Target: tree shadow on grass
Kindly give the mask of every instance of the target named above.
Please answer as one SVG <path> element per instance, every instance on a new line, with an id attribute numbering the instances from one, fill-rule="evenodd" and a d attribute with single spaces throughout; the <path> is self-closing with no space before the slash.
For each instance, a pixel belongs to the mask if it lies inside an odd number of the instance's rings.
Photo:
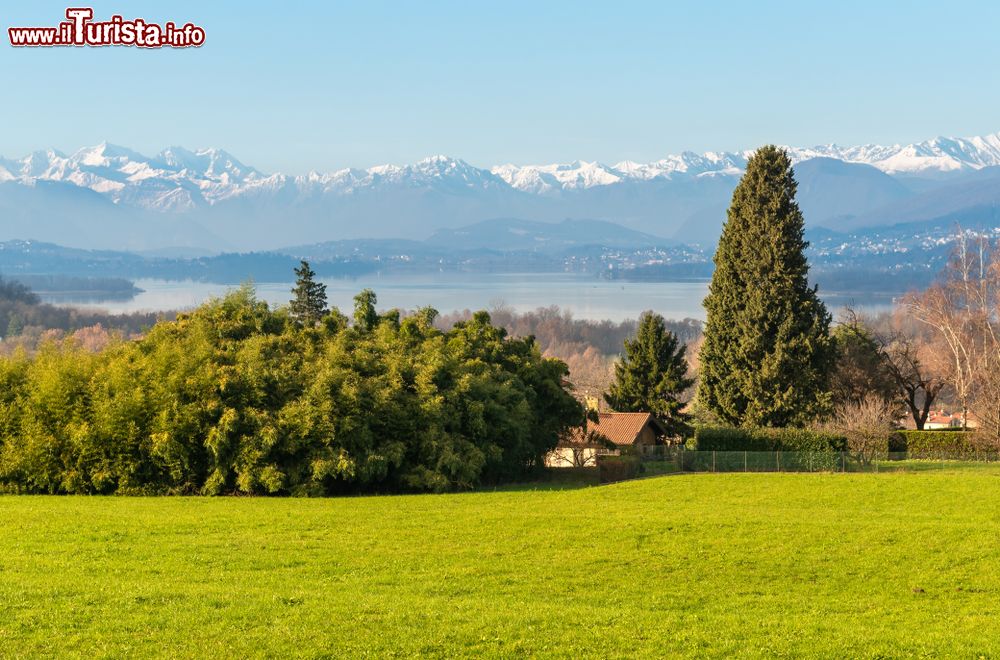
<path id="1" fill-rule="evenodd" d="M 505 492 L 575 490 L 599 485 L 598 471 L 596 467 L 588 467 L 586 468 L 546 468 L 535 477 L 516 482 L 496 485 L 485 485 L 475 489 L 475 492 Z"/>

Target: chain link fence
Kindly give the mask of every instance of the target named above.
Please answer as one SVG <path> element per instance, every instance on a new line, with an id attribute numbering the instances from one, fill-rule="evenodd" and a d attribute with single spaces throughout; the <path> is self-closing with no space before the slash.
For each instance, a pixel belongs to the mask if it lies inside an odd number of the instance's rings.
<path id="1" fill-rule="evenodd" d="M 672 473 L 693 472 L 816 472 L 843 473 L 916 472 L 929 470 L 980 467 L 1000 461 L 1000 453 L 986 451 L 973 454 L 942 452 L 928 456 L 925 451 L 918 459 L 905 452 L 884 452 L 873 454 L 845 451 L 700 451 L 686 450 L 682 447 L 648 446 L 616 456 L 600 456 L 597 460 L 601 483 L 605 483 Z"/>

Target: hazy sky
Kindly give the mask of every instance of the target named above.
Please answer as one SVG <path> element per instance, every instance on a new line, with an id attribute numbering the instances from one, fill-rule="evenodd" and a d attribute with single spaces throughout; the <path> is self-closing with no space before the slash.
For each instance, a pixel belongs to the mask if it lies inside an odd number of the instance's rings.
<path id="1" fill-rule="evenodd" d="M 117 13 L 158 22 L 194 22 L 206 28 L 207 42 L 201 49 L 148 51 L 132 48 L 13 49 L 6 38 L 7 26 L 58 24 L 67 4 L 37 0 L 0 11 L 4 31 L 0 54 L 0 153 L 13 158 L 47 146 L 69 151 L 105 140 L 152 154 L 169 145 L 221 147 L 262 170 L 294 173 L 415 160 L 442 152 L 481 165 L 586 160 L 651 160 L 675 152 L 751 148 L 766 142 L 801 145 L 910 142 L 940 135 L 976 135 L 1000 131 L 1000 38 L 1000 3 L 836 2 L 520 2 L 241 2 L 94 2 L 96 19 Z"/>

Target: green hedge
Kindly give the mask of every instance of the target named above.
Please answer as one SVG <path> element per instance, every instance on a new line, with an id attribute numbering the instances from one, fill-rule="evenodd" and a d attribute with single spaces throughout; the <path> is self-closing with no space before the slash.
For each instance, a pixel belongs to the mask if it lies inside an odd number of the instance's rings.
<path id="1" fill-rule="evenodd" d="M 597 464 L 599 476 L 599 482 L 603 484 L 633 479 L 639 475 L 643 465 L 640 457 L 633 455 L 623 455 L 619 456 L 609 455 L 600 455 L 597 459 Z"/>
<path id="2" fill-rule="evenodd" d="M 904 439 L 905 449 L 910 458 L 970 458 L 985 454 L 995 454 L 999 451 L 997 444 L 974 432 L 967 432 L 948 430 L 926 430 L 922 431 L 909 430 L 897 432 Z"/>
<path id="3" fill-rule="evenodd" d="M 688 442 L 687 448 L 699 451 L 845 451 L 847 447 L 847 438 L 839 434 L 794 428 L 753 428 L 701 427 L 696 429 L 694 438 Z"/>

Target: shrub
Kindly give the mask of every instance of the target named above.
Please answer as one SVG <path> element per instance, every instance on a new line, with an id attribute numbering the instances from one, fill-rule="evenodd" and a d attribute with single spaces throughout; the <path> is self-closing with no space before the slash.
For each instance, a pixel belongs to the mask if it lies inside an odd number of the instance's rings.
<path id="1" fill-rule="evenodd" d="M 889 434 L 887 441 L 887 450 L 890 454 L 897 453 L 905 453 L 907 450 L 907 443 L 905 433 L 904 431 L 894 431 Z"/>
<path id="2" fill-rule="evenodd" d="M 947 430 L 932 430 L 914 431 L 910 430 L 899 432 L 904 444 L 904 450 L 908 453 L 910 458 L 971 458 L 985 454 L 996 454 L 1000 451 L 1000 447 L 996 440 L 975 432 Z"/>
<path id="3" fill-rule="evenodd" d="M 642 466 L 641 458 L 635 455 L 623 455 L 619 456 L 609 455 L 600 455 L 597 461 L 600 484 L 604 484 L 636 478 L 640 473 Z"/>
<path id="4" fill-rule="evenodd" d="M 176 319 L 157 323 L 142 339 L 114 342 L 93 353 L 73 339 L 45 342 L 35 354 L 0 358 L 0 491 L 39 493 L 231 493 L 317 495 L 355 492 L 442 491 L 513 480 L 532 472 L 568 429 L 581 423 L 585 411 L 566 388 L 567 365 L 543 356 L 531 338 L 511 338 L 483 312 L 443 333 L 432 326 L 432 310 L 399 321 L 398 315 L 373 313 L 374 295 L 366 295 L 359 306 L 363 322 L 350 327 L 345 317 L 334 310 L 319 324 L 301 324 L 257 299 L 251 287 L 244 287 Z"/>
<path id="5" fill-rule="evenodd" d="M 841 434 L 797 428 L 751 428 L 701 427 L 696 430 L 694 439 L 688 442 L 688 449 L 703 451 L 787 451 L 791 452 L 842 451 L 847 450 L 847 438 Z"/>
<path id="6" fill-rule="evenodd" d="M 870 393 L 860 400 L 846 401 L 837 407 L 834 417 L 825 428 L 829 431 L 843 435 L 847 440 L 848 449 L 854 457 L 866 463 L 874 459 L 885 458 L 890 448 L 890 437 L 895 426 L 895 421 L 899 416 L 898 406 L 879 395 Z"/>

